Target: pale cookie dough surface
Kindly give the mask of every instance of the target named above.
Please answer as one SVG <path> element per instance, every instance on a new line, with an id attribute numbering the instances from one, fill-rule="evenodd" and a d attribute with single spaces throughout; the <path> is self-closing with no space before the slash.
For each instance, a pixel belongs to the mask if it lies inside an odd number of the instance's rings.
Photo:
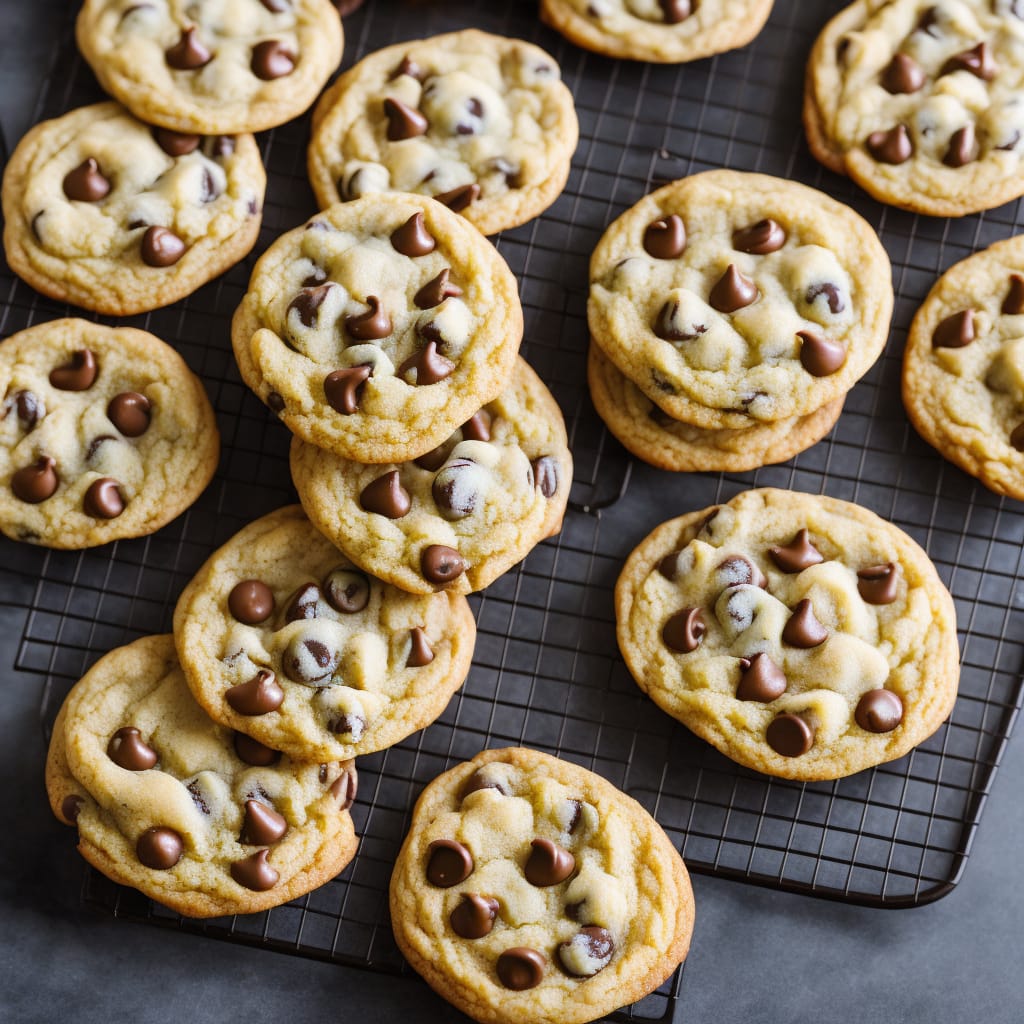
<path id="1" fill-rule="evenodd" d="M 818 442 L 832 429 L 842 410 L 845 399 L 839 398 L 807 416 L 760 424 L 738 430 L 706 430 L 672 419 L 616 368 L 595 343 L 590 345 L 588 360 L 588 383 L 595 408 L 613 435 L 634 455 L 659 468 L 680 472 L 711 471 L 741 472 L 785 461 Z"/>
<path id="2" fill-rule="evenodd" d="M 907 412 L 919 433 L 942 454 L 996 492 L 1024 501 L 1024 236 L 1001 242 L 953 266 L 937 281 L 911 324 L 903 365 L 903 397 Z"/>
<path id="3" fill-rule="evenodd" d="M 813 154 L 833 170 L 848 174 L 876 199 L 933 216 L 958 216 L 994 207 L 1024 193 L 1024 8 L 1010 0 L 859 0 L 831 20 L 816 41 L 808 64 L 803 118 Z"/>
<path id="4" fill-rule="evenodd" d="M 183 592 L 174 613 L 175 636 L 188 684 L 202 707 L 211 717 L 299 760 L 345 759 L 388 747 L 435 720 L 468 674 L 475 641 L 475 622 L 465 598 L 452 594 L 412 596 L 361 572 L 314 529 L 298 506 L 289 506 L 253 522 L 215 552 Z"/>
<path id="5" fill-rule="evenodd" d="M 438 993 L 476 1020 L 498 1024 L 576 1024 L 594 1019 L 643 997 L 664 981 L 687 954 L 694 921 L 693 897 L 684 863 L 659 825 L 638 803 L 592 772 L 546 754 L 522 748 L 487 750 L 433 780 L 420 796 L 391 880 L 389 908 L 397 942 L 410 963 Z M 456 844 L 459 849 L 437 852 L 434 842 Z"/>
<path id="6" fill-rule="evenodd" d="M 199 137 L 161 131 L 136 119 L 119 104 L 110 102 L 84 107 L 34 127 L 16 146 L 3 178 L 4 246 L 10 267 L 33 287 L 47 295 L 97 312 L 122 316 L 148 311 L 181 299 L 241 260 L 252 248 L 259 232 L 266 178 L 256 142 L 251 135 Z"/>
<path id="7" fill-rule="evenodd" d="M 933 733 L 951 712 L 960 676 L 954 605 L 925 552 L 903 532 L 859 506 L 822 496 L 769 489 L 746 491 L 725 504 L 670 520 L 653 531 L 627 559 L 615 590 L 618 643 L 637 683 L 659 706 L 738 763 L 772 775 L 803 780 L 835 779 L 902 756 Z"/>
<path id="8" fill-rule="evenodd" d="M 853 210 L 806 186 L 763 175 L 720 170 L 706 172 L 672 183 L 643 198 L 607 229 L 591 258 L 588 318 L 593 339 L 612 362 L 670 417 L 709 430 L 734 429 L 808 415 L 842 397 L 878 358 L 886 342 L 893 302 L 889 260 L 874 230 Z"/>
<path id="9" fill-rule="evenodd" d="M 327 0 L 86 0 L 76 22 L 77 45 L 104 88 L 143 120 L 185 132 L 228 133 L 261 131 L 283 123 L 306 111 L 341 61 L 343 36 L 338 10 Z"/>
<path id="10" fill-rule="evenodd" d="M 561 81 L 558 66 L 546 52 L 528 43 L 471 29 L 388 47 L 365 58 L 337 81 L 318 103 L 309 155 L 309 174 L 320 206 L 382 192 L 416 192 L 433 196 L 458 211 L 487 235 L 525 223 L 546 209 L 563 190 L 579 134 L 572 95 Z"/>
<path id="11" fill-rule="evenodd" d="M 496 397 L 507 385 L 522 336 L 522 314 L 515 277 L 492 245 L 464 219 L 428 197 L 386 194 L 334 205 L 276 241 L 259 260 L 232 324 L 232 343 L 243 379 L 299 438 L 353 460 L 376 463 L 416 458 L 440 444 L 482 405 Z"/>
<path id="12" fill-rule="evenodd" d="M 687 62 L 745 45 L 760 32 L 772 9 L 773 0 L 541 0 L 541 18 L 577 45 L 613 57 L 664 63 Z"/>
<path id="13" fill-rule="evenodd" d="M 146 637 L 105 655 L 70 692 L 55 723 L 46 764 L 46 787 L 54 814 L 65 824 L 78 826 L 79 851 L 95 867 L 116 882 L 130 886 L 187 916 L 204 917 L 256 912 L 292 900 L 333 878 L 353 857 L 358 842 L 348 810 L 357 790 L 353 763 L 298 764 L 258 744 L 237 745 L 233 732 L 210 721 L 190 696 L 176 658 L 171 635 Z"/>
<path id="14" fill-rule="evenodd" d="M 0 529 L 11 538 L 54 548 L 86 548 L 123 538 L 149 535 L 181 513 L 199 497 L 217 469 L 220 446 L 215 417 L 202 383 L 172 348 L 151 334 L 132 328 L 112 328 L 77 319 L 63 319 L 31 327 L 0 342 Z"/>
<path id="15" fill-rule="evenodd" d="M 410 592 L 428 594 L 440 588 L 462 594 L 480 590 L 525 556 L 537 542 L 559 530 L 572 482 L 572 462 L 561 412 L 541 379 L 519 358 L 508 389 L 452 434 L 442 446 L 419 461 L 363 466 L 293 439 L 291 454 L 292 475 L 301 500 L 314 525 L 365 570 Z M 436 547 L 449 549 L 459 557 L 465 569 L 450 576 Z"/>

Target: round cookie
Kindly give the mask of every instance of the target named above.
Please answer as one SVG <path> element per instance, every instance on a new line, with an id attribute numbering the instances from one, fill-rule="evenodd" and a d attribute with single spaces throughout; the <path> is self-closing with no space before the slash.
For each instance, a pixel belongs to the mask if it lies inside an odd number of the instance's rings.
<path id="1" fill-rule="evenodd" d="M 106 91 L 128 107 L 140 119 L 182 132 L 217 133 L 256 132 L 285 123 L 306 111 L 341 62 L 343 35 L 338 10 L 327 0 L 207 0 L 186 4 L 155 0 L 86 0 L 75 23 L 78 47 Z"/>
<path id="2" fill-rule="evenodd" d="M 546 52 L 528 43 L 469 29 L 393 46 L 369 55 L 338 79 L 317 105 L 309 154 L 309 175 L 320 206 L 382 192 L 423 192 L 459 212 L 487 235 L 525 223 L 550 206 L 563 190 L 579 135 L 572 95 L 560 80 L 558 66 Z"/>
<path id="3" fill-rule="evenodd" d="M 203 385 L 174 350 L 151 334 L 132 328 L 112 328 L 78 319 L 61 319 L 26 329 L 0 343 L 0 530 L 9 537 L 54 548 L 79 549 L 152 533 L 190 507 L 210 482 L 219 461 L 219 432 Z"/>
<path id="4" fill-rule="evenodd" d="M 119 104 L 108 102 L 81 108 L 32 128 L 15 148 L 3 177 L 4 248 L 11 268 L 34 288 L 53 298 L 105 314 L 123 316 L 149 311 L 183 298 L 242 259 L 253 248 L 259 231 L 266 178 L 256 142 L 251 135 L 201 137 L 154 128 L 136 119 Z"/>
<path id="5" fill-rule="evenodd" d="M 949 715 L 956 695 L 960 664 L 953 602 L 924 551 L 902 531 L 857 505 L 822 496 L 763 488 L 741 493 L 725 504 L 670 520 L 654 530 L 628 557 L 615 589 L 618 643 L 636 682 L 660 707 L 739 764 L 772 775 L 808 781 L 839 778 L 901 756 L 930 736 Z"/>
<path id="6" fill-rule="evenodd" d="M 511 375 L 522 334 L 522 315 L 515 278 L 494 247 L 461 217 L 428 197 L 384 193 L 333 206 L 276 241 L 259 260 L 232 324 L 232 343 L 243 379 L 295 434 L 309 443 L 362 463 L 404 461 L 434 449 L 482 405 L 500 395 Z"/>
<path id="7" fill-rule="evenodd" d="M 932 216 L 958 216 L 995 207 L 1024 193 L 1024 93 L 1021 88 L 1021 55 L 1024 44 L 1024 9 L 1010 0 L 888 0 L 858 0 L 833 18 L 817 38 L 807 68 L 803 118 L 812 154 L 831 169 L 846 174 L 878 200 Z"/>
<path id="8" fill-rule="evenodd" d="M 475 641 L 475 622 L 465 598 L 450 593 L 415 597 L 363 574 L 310 525 L 299 506 L 289 506 L 249 524 L 211 556 L 183 592 L 175 609 L 174 632 L 187 682 L 200 706 L 213 718 L 301 761 L 346 759 L 389 747 L 437 718 L 468 674 Z"/>
<path id="9" fill-rule="evenodd" d="M 642 806 L 594 773 L 551 756 L 521 747 L 486 751 L 435 779 L 420 795 L 390 883 L 390 911 L 396 941 L 409 962 L 439 994 L 476 1020 L 490 1024 L 581 1024 L 641 998 L 658 987 L 687 955 L 694 922 L 693 898 L 685 866 L 663 830 Z"/>
<path id="10" fill-rule="evenodd" d="M 461 594 L 480 590 L 525 556 L 541 540 L 559 531 L 572 482 L 572 462 L 561 412 L 553 397 L 533 370 L 520 357 L 507 391 L 478 411 L 435 450 L 414 461 L 380 466 L 354 463 L 293 439 L 291 451 L 292 476 L 304 507 L 314 525 L 363 569 L 411 593 L 429 594 L 439 589 Z"/>
<path id="11" fill-rule="evenodd" d="M 672 419 L 616 368 L 595 343 L 590 345 L 588 359 L 588 380 L 592 402 L 611 433 L 634 455 L 661 469 L 686 472 L 741 472 L 786 461 L 815 444 L 832 429 L 842 410 L 844 402 L 842 396 L 808 416 L 758 424 L 739 430 L 706 430 Z"/>
<path id="12" fill-rule="evenodd" d="M 1024 235 L 997 243 L 953 266 L 937 281 L 912 321 L 904 356 L 902 386 L 904 403 L 913 425 L 929 444 L 995 492 L 1024 501 Z"/>
<path id="13" fill-rule="evenodd" d="M 46 786 L 53 813 L 65 824 L 78 826 L 79 850 L 88 862 L 117 883 L 128 885 L 186 916 L 205 917 L 256 912 L 287 902 L 329 881 L 351 861 L 358 842 L 348 810 L 356 794 L 356 772 L 353 763 L 300 764 L 210 721 L 191 698 L 178 665 L 171 635 L 146 637 L 106 654 L 71 690 L 55 723 L 46 764 Z"/>
<path id="14" fill-rule="evenodd" d="M 608 56 L 659 63 L 678 63 L 691 61 L 745 45 L 760 32 L 772 9 L 773 0 L 541 0 L 540 18 L 577 45 Z"/>
<path id="15" fill-rule="evenodd" d="M 593 339 L 618 369 L 672 418 L 707 430 L 734 429 L 808 415 L 841 398 L 878 358 L 887 338 L 893 301 L 888 256 L 871 227 L 852 210 L 809 187 L 763 175 L 716 169 L 675 182 L 643 198 L 607 229 L 591 258 L 588 318 Z"/>

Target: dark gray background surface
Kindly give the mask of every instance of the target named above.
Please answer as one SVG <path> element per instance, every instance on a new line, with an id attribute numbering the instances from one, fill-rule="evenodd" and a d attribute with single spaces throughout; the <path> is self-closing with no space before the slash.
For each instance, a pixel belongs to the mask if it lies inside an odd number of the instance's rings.
<path id="1" fill-rule="evenodd" d="M 43 741 L 39 725 L 40 677 L 12 671 L 24 616 L 17 608 L 0 607 L 0 656 L 5 694 L 0 722 L 0 820 L 6 823 L 0 854 L 0 895 L 4 936 L 0 949 L 0 1022 L 53 1021 L 68 1015 L 79 1024 L 119 1020 L 261 1021 L 265 1020 L 466 1021 L 416 979 L 397 979 L 106 919 L 79 906 L 82 867 L 71 833 L 50 816 L 43 788 Z M 1024 773 L 1024 739 L 1018 734 L 1009 744 L 961 884 L 937 904 L 911 910 L 886 911 L 857 908 L 696 876 L 697 926 L 676 1020 L 725 1024 L 847 1020 L 870 1022 L 1020 1021 L 1024 1015 L 1024 888 L 1020 883 L 1024 837 L 1024 803 L 1018 794 Z M 0 0 L 0 121 L 11 144 L 30 126 L 36 93 L 67 4 L 58 0 Z M 27 604 L 31 584 L 0 570 L 0 601 Z"/>

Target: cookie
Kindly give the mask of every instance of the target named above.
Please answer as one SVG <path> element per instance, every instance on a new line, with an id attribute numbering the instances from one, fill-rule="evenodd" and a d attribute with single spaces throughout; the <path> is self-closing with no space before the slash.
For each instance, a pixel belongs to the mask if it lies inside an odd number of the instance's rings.
<path id="1" fill-rule="evenodd" d="M 54 548 L 78 549 L 152 533 L 190 507 L 210 482 L 219 460 L 219 436 L 214 415 L 202 383 L 172 348 L 149 333 L 132 328 L 112 328 L 78 319 L 62 319 L 25 329 L 0 344 L 0 529 L 9 537 Z"/>
<path id="2" fill-rule="evenodd" d="M 154 128 L 136 119 L 118 104 L 110 102 L 83 107 L 34 127 L 17 145 L 3 177 L 4 248 L 11 268 L 34 288 L 48 296 L 105 314 L 125 316 L 156 309 L 186 296 L 242 259 L 253 248 L 259 231 L 266 178 L 256 142 L 251 135 L 201 137 Z"/>
<path id="3" fill-rule="evenodd" d="M 348 810 L 356 794 L 356 773 L 352 762 L 296 763 L 257 742 L 211 722 L 191 698 L 176 657 L 171 635 L 146 637 L 106 654 L 71 690 L 55 723 L 46 764 L 46 787 L 53 812 L 62 823 L 78 826 L 79 850 L 88 862 L 114 881 L 131 887 L 188 917 L 208 917 L 260 911 L 303 895 L 334 877 L 354 856 L 357 840 Z"/>
<path id="4" fill-rule="evenodd" d="M 413 596 L 363 574 L 312 527 L 297 505 L 278 510 L 250 524 L 214 553 L 184 590 L 175 609 L 174 630 L 183 669 L 196 700 L 212 718 L 300 761 L 341 760 L 383 749 L 431 723 L 443 710 L 468 673 L 475 640 L 475 622 L 465 598 L 452 594 Z"/>
<path id="5" fill-rule="evenodd" d="M 628 556 L 615 593 L 618 643 L 636 682 L 660 707 L 739 764 L 767 774 L 806 781 L 838 778 L 902 756 L 932 734 L 951 712 L 958 684 L 959 662 L 954 604 L 925 552 L 902 531 L 858 505 L 819 495 L 767 489 L 743 492 L 725 504 L 672 519 L 657 528 Z"/>
<path id="6" fill-rule="evenodd" d="M 596 344 L 590 344 L 588 360 L 588 380 L 592 401 L 609 430 L 627 450 L 648 463 L 662 469 L 687 472 L 741 472 L 785 461 L 815 444 L 831 430 L 843 409 L 844 399 L 839 398 L 807 416 L 757 424 L 743 429 L 706 430 L 672 419 L 616 368 Z"/>
<path id="7" fill-rule="evenodd" d="M 579 133 L 572 95 L 561 81 L 558 65 L 542 49 L 525 42 L 469 29 L 385 48 L 363 59 L 337 81 L 318 103 L 309 155 L 309 175 L 320 206 L 382 192 L 417 192 L 430 195 L 461 214 L 487 235 L 525 223 L 550 206 L 564 189 Z"/>
<path id="8" fill-rule="evenodd" d="M 761 30 L 771 11 L 774 0 L 541 0 L 540 14 L 543 20 L 577 45 L 607 56 L 659 63 L 683 63 L 740 47 L 751 41 Z"/>
<path id="9" fill-rule="evenodd" d="M 717 169 L 677 181 L 643 198 L 607 229 L 591 258 L 588 318 L 593 339 L 616 367 L 671 418 L 708 430 L 737 429 L 809 415 L 842 397 L 879 357 L 887 338 L 893 302 L 889 260 L 875 232 L 855 211 L 806 186 L 762 175 Z"/>
<path id="10" fill-rule="evenodd" d="M 835 16 L 816 39 L 807 68 L 803 118 L 812 154 L 831 169 L 846 174 L 879 201 L 933 216 L 958 216 L 995 207 L 1024 193 L 1024 108 L 1019 89 L 1024 31 L 1024 9 L 1010 0 L 944 0 L 932 4 L 916 0 L 858 0 Z"/>
<path id="11" fill-rule="evenodd" d="M 561 412 L 553 397 L 533 370 L 520 357 L 506 392 L 481 408 L 436 449 L 413 461 L 363 466 L 294 439 L 291 450 L 291 472 L 302 503 L 313 524 L 363 569 L 411 593 L 429 594 L 441 589 L 460 594 L 480 590 L 524 557 L 541 540 L 559 531 L 572 482 L 572 462 Z"/>
<path id="12" fill-rule="evenodd" d="M 233 317 L 232 340 L 242 378 L 297 436 L 313 444 L 362 463 L 405 461 L 434 449 L 483 405 L 500 395 L 511 375 L 522 334 L 522 315 L 515 278 L 494 247 L 461 217 L 428 197 L 384 193 L 333 206 L 277 240 L 257 262 L 248 291 Z"/>
<path id="13" fill-rule="evenodd" d="M 911 323 L 903 364 L 902 392 L 907 413 L 920 435 L 947 458 L 994 491 L 1024 501 L 1024 235 L 997 243 L 952 267 L 937 281 Z"/>
<path id="14" fill-rule="evenodd" d="M 208 134 L 262 131 L 295 118 L 309 108 L 341 61 L 343 36 L 338 10 L 327 0 L 204 0 L 188 4 L 127 0 L 86 0 L 75 23 L 78 47 L 104 88 L 142 120 L 181 132 Z"/>
<path id="15" fill-rule="evenodd" d="M 665 833 L 643 807 L 598 775 L 549 755 L 521 747 L 485 751 L 432 781 L 419 798 L 390 883 L 391 922 L 400 950 L 437 993 L 477 1020 L 494 1024 L 573 1024 L 594 1020 L 655 990 L 687 955 L 694 921 L 693 897 L 685 866 Z"/>

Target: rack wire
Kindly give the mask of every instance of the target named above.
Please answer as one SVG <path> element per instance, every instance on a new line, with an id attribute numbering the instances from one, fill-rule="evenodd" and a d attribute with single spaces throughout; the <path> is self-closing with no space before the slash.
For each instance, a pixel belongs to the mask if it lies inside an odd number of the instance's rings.
<path id="1" fill-rule="evenodd" d="M 427 5 L 409 0 L 374 0 L 346 21 L 346 67 L 370 51 L 401 40 L 471 26 L 536 41 L 557 58 L 577 103 L 582 135 L 566 191 L 543 217 L 496 240 L 519 280 L 526 322 L 524 354 L 551 387 L 566 416 L 578 473 L 563 531 L 473 600 L 480 635 L 470 677 L 436 724 L 391 749 L 360 760 L 360 796 L 353 812 L 361 842 L 356 859 L 338 878 L 302 899 L 260 915 L 190 922 L 89 870 L 83 900 L 117 916 L 379 971 L 403 971 L 387 916 L 387 883 L 415 798 L 430 778 L 487 747 L 522 743 L 593 769 L 642 802 L 665 828 L 693 871 L 831 899 L 883 907 L 920 906 L 949 892 L 961 877 L 990 786 L 1020 705 L 1024 625 L 1020 577 L 1024 507 L 993 495 L 937 456 L 909 427 L 899 397 L 899 364 L 909 320 L 936 276 L 955 261 L 1024 227 L 1019 203 L 956 221 L 930 219 L 883 207 L 809 158 L 799 125 L 803 65 L 816 32 L 843 3 L 780 1 L 761 36 L 745 49 L 688 65 L 664 67 L 606 60 L 576 48 L 539 24 L 534 0 L 473 0 Z M 657 709 L 634 685 L 615 647 L 612 589 L 625 554 L 662 519 L 724 500 L 751 486 L 777 486 L 854 500 L 900 525 L 927 549 L 956 600 L 962 655 L 961 689 L 951 720 L 919 748 L 895 762 L 832 783 L 800 784 L 763 776 L 733 764 Z M 585 382 L 587 261 L 605 225 L 655 186 L 717 165 L 774 174 L 819 187 L 858 210 L 878 230 L 893 262 L 897 297 L 893 332 L 885 354 L 851 394 L 831 436 L 786 464 L 743 474 L 667 474 L 633 461 L 605 430 L 589 402 Z M 288 433 L 241 383 L 230 352 L 228 323 L 245 290 L 255 255 L 181 303 L 128 321 L 171 342 L 207 384 L 225 444 L 216 481 L 191 510 L 153 536 L 75 554 L 0 542 L 6 580 L 34 582 L 16 667 L 43 677 L 42 722 L 47 729 L 67 689 L 103 653 L 144 633 L 168 631 L 175 599 L 207 555 L 252 518 L 295 499 L 287 468 Z M 304 173 L 308 117 L 261 137 L 270 185 L 258 251 L 316 210 Z M 67 33 L 42 95 L 37 120 L 103 97 Z M 0 270 L 0 335 L 79 310 L 43 299 L 2 266 Z M 671 1020 L 681 982 L 680 971 L 657 992 L 613 1019 Z"/>

